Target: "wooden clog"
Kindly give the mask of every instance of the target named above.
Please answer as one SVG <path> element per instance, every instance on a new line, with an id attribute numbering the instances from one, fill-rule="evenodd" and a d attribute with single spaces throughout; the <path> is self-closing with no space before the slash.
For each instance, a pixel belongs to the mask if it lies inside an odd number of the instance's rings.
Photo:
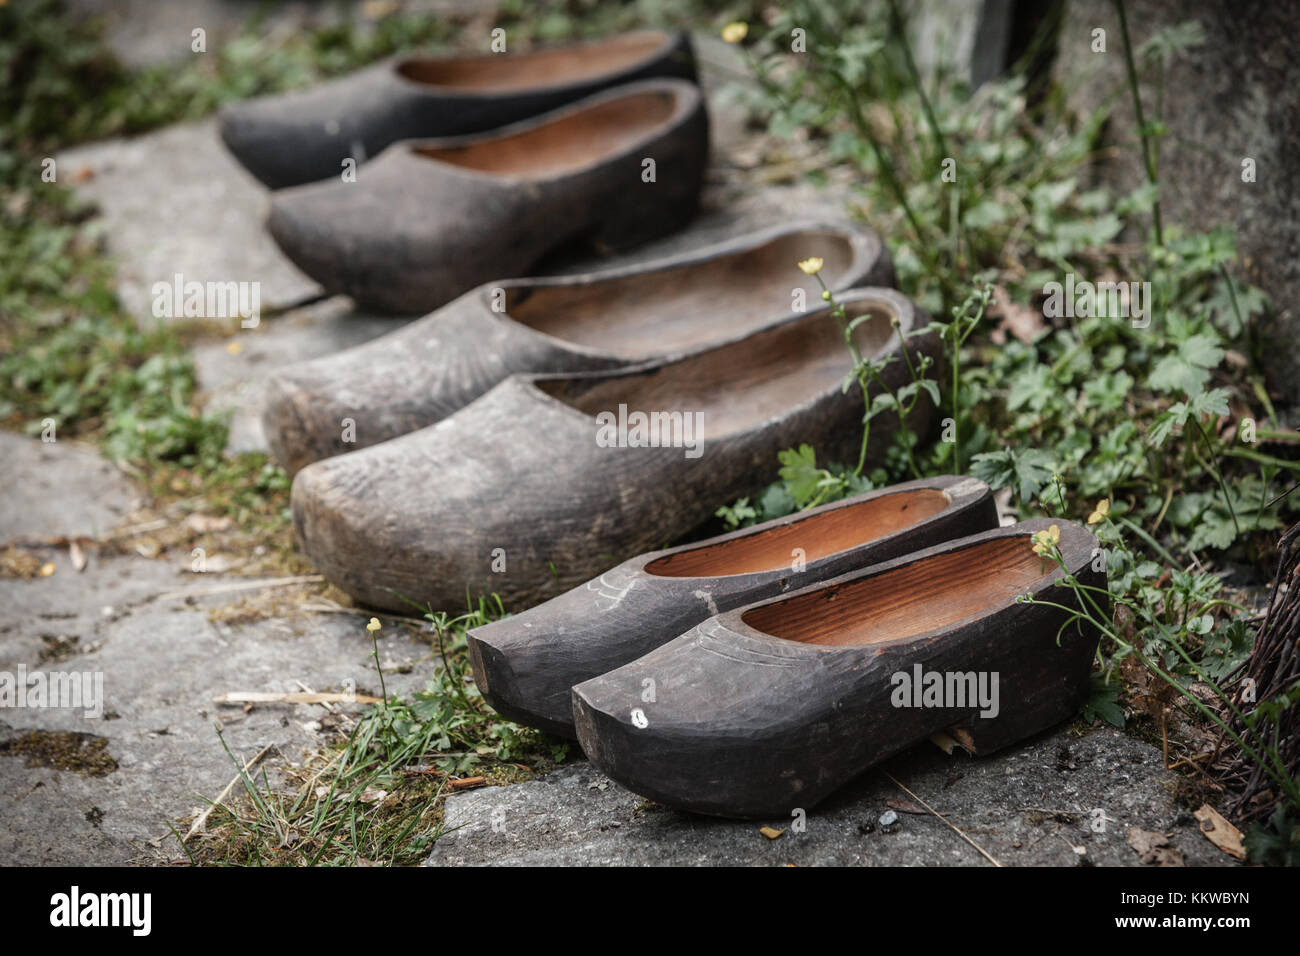
<path id="1" fill-rule="evenodd" d="M 291 475 L 315 460 L 364 448 L 432 424 L 472 401 L 511 374 L 595 371 L 678 357 L 788 318 L 796 295 L 816 304 L 821 286 L 795 268 L 796 261 L 814 255 L 825 261 L 820 277 L 836 292 L 862 285 L 892 286 L 895 278 L 889 253 L 875 231 L 854 225 L 806 222 L 771 228 L 658 261 L 581 275 L 491 281 L 438 311 L 363 345 L 286 368 L 269 380 L 262 424 L 274 455 Z"/>
<path id="2" fill-rule="evenodd" d="M 525 275 L 549 251 L 580 240 L 616 251 L 678 230 L 695 215 L 708 148 L 708 124 L 703 97 L 693 83 L 664 79 L 624 85 L 531 119 L 487 132 L 452 138 L 398 141 L 358 172 L 355 183 L 335 178 L 274 193 L 266 227 L 283 252 L 328 292 L 349 294 L 360 307 L 391 313 L 424 314 L 490 279 Z"/>
<path id="3" fill-rule="evenodd" d="M 862 395 L 843 386 L 853 366 L 838 323 L 821 302 L 816 310 L 689 357 L 616 371 L 552 376 L 513 376 L 439 423 L 348 455 L 321 460 L 297 473 L 291 494 L 295 527 L 305 552 L 327 578 L 362 603 L 401 610 L 409 606 L 397 595 L 441 609 L 463 608 L 467 595 L 497 593 L 513 613 L 574 587 L 633 556 L 672 542 L 710 518 L 718 506 L 774 480 L 778 452 L 804 442 L 815 447 L 824 461 L 856 461 L 861 439 Z M 842 295 L 850 317 L 867 317 L 854 330 L 861 354 L 883 358 L 899 352 L 901 335 L 929 325 L 929 319 L 894 289 L 865 289 Z M 869 455 L 880 460 L 897 420 L 883 414 L 873 421 Z M 940 350 L 935 336 L 928 334 L 906 340 L 913 363 Z M 911 379 L 906 364 L 898 358 L 884 367 L 884 376 L 895 390 Z M 909 427 L 924 431 L 933 412 L 926 399 L 909 416 Z"/>
<path id="4" fill-rule="evenodd" d="M 571 687 L 637 659 L 717 613 L 750 604 L 954 538 L 997 527 L 997 512 L 988 486 L 978 479 L 943 476 L 898 484 L 699 542 L 637 556 L 579 587 L 524 612 L 470 631 L 469 647 L 476 683 L 488 703 L 506 718 L 573 738 Z"/>
<path id="5" fill-rule="evenodd" d="M 1071 717 L 1087 696 L 1097 633 L 1068 620 L 1067 610 L 1016 601 L 1022 593 L 1069 608 L 1079 605 L 1056 563 L 1034 552 L 1031 536 L 1054 522 L 1037 520 L 941 544 L 795 593 L 714 616 L 654 652 L 573 688 L 573 714 L 580 743 L 592 762 L 609 777 L 641 795 L 680 809 L 733 817 L 787 816 L 796 808 L 809 809 L 864 770 L 932 734 L 947 729 L 968 751 L 984 755 Z M 1105 607 L 1105 570 L 1096 570 L 1098 543 L 1085 527 L 1061 521 L 1059 547 L 1067 569 L 1082 583 L 1103 589 L 1098 602 Z"/>
<path id="6" fill-rule="evenodd" d="M 399 140 L 453 136 L 493 129 L 553 110 L 613 86 L 659 76 L 695 81 L 695 61 L 688 36 L 682 32 L 640 31 L 588 42 L 525 52 L 453 57 L 396 57 L 310 89 L 239 102 L 221 109 L 219 125 L 221 137 L 229 150 L 259 180 L 274 189 L 340 176 L 345 158 L 361 163 Z"/>

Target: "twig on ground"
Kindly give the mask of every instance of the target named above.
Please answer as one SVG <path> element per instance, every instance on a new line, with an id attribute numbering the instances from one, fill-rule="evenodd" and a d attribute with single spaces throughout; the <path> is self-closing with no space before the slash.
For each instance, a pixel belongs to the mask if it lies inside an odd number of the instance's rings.
<path id="1" fill-rule="evenodd" d="M 886 771 L 882 771 L 896 786 L 955 832 L 973 847 L 992 864 L 1000 868 L 1004 866 L 958 827 L 936 811 L 932 807 Z"/>

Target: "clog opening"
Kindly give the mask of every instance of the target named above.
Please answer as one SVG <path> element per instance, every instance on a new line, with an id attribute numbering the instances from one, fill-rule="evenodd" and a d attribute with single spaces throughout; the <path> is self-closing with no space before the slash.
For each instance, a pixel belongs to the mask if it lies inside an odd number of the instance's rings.
<path id="1" fill-rule="evenodd" d="M 679 101 L 672 91 L 659 89 L 616 98 L 593 105 L 516 134 L 480 139 L 461 147 L 414 147 L 417 154 L 446 163 L 490 174 L 532 178 L 548 178 L 597 164 L 648 137 L 665 124 L 674 113 Z"/>
<path id="2" fill-rule="evenodd" d="M 822 276 L 833 289 L 854 265 L 853 248 L 847 236 L 835 231 L 809 229 L 781 236 L 755 248 L 667 270 L 574 285 L 512 289 L 506 294 L 506 312 L 517 321 L 554 338 L 635 361 L 698 347 L 750 331 L 789 312 L 795 304 L 795 289 L 809 306 L 819 303 L 820 284 L 797 269 L 796 262 L 811 255 L 825 259 Z"/>
<path id="3" fill-rule="evenodd" d="M 668 43 L 667 35 L 656 32 L 640 32 L 611 38 L 604 41 L 566 49 L 541 50 L 452 60 L 410 59 L 398 64 L 397 71 L 406 78 L 423 84 L 477 92 L 500 92 L 544 86 L 548 87 L 580 82 L 605 73 L 620 71 L 651 57 Z"/>
<path id="4" fill-rule="evenodd" d="M 1034 553 L 1030 533 L 990 539 L 975 545 L 912 562 L 880 574 L 754 608 L 741 616 L 744 623 L 776 638 L 821 645 L 858 646 L 897 640 L 943 629 L 978 616 L 1035 588 L 1059 568 L 1055 562 Z"/>
<path id="5" fill-rule="evenodd" d="M 838 323 L 824 310 L 730 344 L 643 373 L 611 377 L 592 384 L 583 378 L 538 381 L 538 388 L 593 418 L 603 412 L 616 416 L 622 411 L 665 416 L 657 430 L 671 432 L 659 445 L 679 446 L 693 442 L 707 462 L 710 440 L 789 417 L 792 410 L 831 390 L 838 392 L 853 366 Z M 858 351 L 865 356 L 876 355 L 899 340 L 891 321 L 894 314 L 886 300 L 869 299 L 848 304 L 849 320 L 869 313 L 873 318 L 858 325 L 853 332 Z M 592 421 L 593 442 L 599 433 L 597 423 Z M 681 428 L 681 442 L 672 431 Z"/>
<path id="6" fill-rule="evenodd" d="M 645 566 L 646 573 L 667 577 L 711 577 L 787 569 L 796 575 L 796 567 L 915 526 L 947 508 L 950 503 L 946 495 L 934 489 L 919 489 L 874 498 L 860 503 L 831 510 L 775 528 L 659 558 Z"/>

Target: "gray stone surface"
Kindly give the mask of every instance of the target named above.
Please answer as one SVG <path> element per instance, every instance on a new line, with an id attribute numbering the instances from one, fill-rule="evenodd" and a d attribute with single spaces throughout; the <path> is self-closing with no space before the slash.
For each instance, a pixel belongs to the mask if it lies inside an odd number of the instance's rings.
<path id="1" fill-rule="evenodd" d="M 63 569 L 50 578 L 22 581 L 0 579 L 0 603 L 7 611 L 0 629 L 0 671 L 102 674 L 103 716 L 87 717 L 83 709 L 0 707 L 0 746 L 32 730 L 87 733 L 105 738 L 118 769 L 102 777 L 32 765 L 22 756 L 0 753 L 0 865 L 116 864 L 177 858 L 182 853 L 166 827 L 218 795 L 236 772 L 214 729 L 220 723 L 231 750 L 245 761 L 270 743 L 276 748 L 267 759 L 268 773 L 324 742 L 316 722 L 326 711 L 319 705 L 258 704 L 245 716 L 240 706 L 214 705 L 213 697 L 232 691 L 344 690 L 351 683 L 359 693 L 379 693 L 363 616 L 294 614 L 243 624 L 213 623 L 207 609 L 230 601 L 230 596 L 177 598 L 158 595 L 213 586 L 218 576 L 182 576 L 172 564 L 137 557 L 93 561 L 82 575 Z M 390 627 L 380 645 L 390 694 L 420 685 L 431 663 L 429 647 Z M 396 670 L 414 664 L 405 676 Z M 355 714 L 359 705 L 342 705 Z"/>
<path id="2" fill-rule="evenodd" d="M 128 479 L 100 456 L 94 448 L 64 439 L 52 442 L 0 430 L 0 545 L 15 538 L 29 536 L 96 536 L 112 527 L 130 510 L 137 497 Z"/>
<path id="3" fill-rule="evenodd" d="M 307 613 L 290 605 L 275 616 L 245 624 L 214 623 L 208 611 L 258 592 L 205 593 L 245 579 L 215 574 L 193 575 L 177 560 L 104 556 L 89 547 L 87 567 L 78 574 L 64 548 L 38 547 L 33 553 L 57 566 L 54 575 L 27 580 L 0 577 L 0 672 L 10 680 L 22 672 L 102 674 L 102 713 L 87 717 L 84 708 L 0 706 L 0 747 L 31 731 L 87 733 L 104 738 L 118 768 L 104 777 L 27 765 L 26 757 L 0 753 L 0 865 L 121 863 L 180 855 L 174 841 L 164 840 L 167 825 L 217 795 L 235 774 L 213 728 L 221 720 L 231 749 L 246 759 L 269 743 L 277 747 L 268 766 L 300 758 L 303 749 L 323 742 L 311 724 L 325 713 L 319 705 L 257 705 L 245 716 L 239 707 L 215 706 L 212 698 L 230 691 L 342 690 L 350 684 L 361 693 L 378 693 L 363 616 Z M 0 546 L 18 536 L 101 535 L 113 529 L 135 495 L 128 481 L 94 452 L 66 441 L 51 444 L 1 431 Z M 391 693 L 421 685 L 433 662 L 429 646 L 390 626 L 379 644 Z"/>
<path id="4" fill-rule="evenodd" d="M 1126 6 L 1131 42 L 1138 48 L 1164 27 L 1199 19 L 1207 42 L 1176 59 L 1165 74 L 1165 123 L 1170 131 L 1160 142 L 1161 209 L 1166 227 L 1177 223 L 1198 231 L 1228 224 L 1236 228 L 1246 278 L 1269 293 L 1279 316 L 1263 332 L 1261 354 L 1271 374 L 1270 384 L 1294 402 L 1300 401 L 1300 317 L 1294 305 L 1300 295 L 1300 193 L 1294 187 L 1300 171 L 1300 85 L 1296 84 L 1295 63 L 1300 54 L 1300 13 L 1294 3 L 1247 0 L 1229 4 L 1188 4 L 1170 0 L 1128 0 Z M 1112 97 L 1115 106 L 1110 127 L 1113 161 L 1104 167 L 1104 181 L 1125 192 L 1146 181 L 1128 86 L 1118 19 L 1111 0 L 1069 0 L 1059 40 L 1056 71 L 1076 108 L 1085 114 Z M 1154 72 L 1147 69 L 1142 87 L 1144 110 L 1149 121 L 1155 118 Z M 1106 53 L 1091 52 L 1092 29 L 1106 30 Z M 1242 182 L 1242 161 L 1255 160 L 1256 182 Z"/>
<path id="5" fill-rule="evenodd" d="M 220 143 L 214 118 L 194 123 L 177 125 L 138 138 L 118 139 L 78 147 L 56 155 L 60 181 L 74 183 L 79 194 L 98 203 L 110 251 L 118 263 L 118 293 L 126 309 L 142 324 L 153 322 L 153 284 L 159 282 L 171 283 L 178 272 L 188 282 L 259 282 L 262 311 L 288 305 L 319 292 L 318 287 L 283 257 L 263 228 L 268 192 L 236 163 Z"/>
<path id="6" fill-rule="evenodd" d="M 943 865 L 972 866 L 991 865 L 979 852 L 933 814 L 906 812 L 920 807 L 881 772 L 871 771 L 807 815 L 802 833 L 788 819 L 729 821 L 680 813 L 648 802 L 614 784 L 584 761 L 532 782 L 453 795 L 445 806 L 446 834 L 439 839 L 425 865 Z M 1189 865 L 1228 865 L 1232 862 L 1200 835 L 1192 818 L 1172 804 L 1159 750 L 1108 728 L 1075 738 L 1063 730 L 1047 734 L 991 758 L 975 760 L 958 751 L 950 756 L 926 742 L 884 765 L 884 769 L 1004 865 L 1140 865 L 1139 857 L 1125 842 L 1128 826 L 1169 833 Z M 786 831 L 776 840 L 759 833 L 763 824 Z M 893 809 L 898 822 L 882 828 L 880 818 Z"/>

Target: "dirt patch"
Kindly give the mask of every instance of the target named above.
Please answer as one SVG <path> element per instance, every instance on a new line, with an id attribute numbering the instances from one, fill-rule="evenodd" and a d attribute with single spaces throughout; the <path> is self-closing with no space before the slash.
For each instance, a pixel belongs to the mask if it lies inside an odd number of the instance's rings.
<path id="1" fill-rule="evenodd" d="M 117 770 L 118 765 L 115 759 L 108 751 L 108 739 L 93 734 L 74 732 L 58 732 L 37 730 L 25 733 L 11 740 L 0 742 L 0 755 L 26 757 L 26 766 L 69 771 L 95 777 L 105 776 Z"/>

